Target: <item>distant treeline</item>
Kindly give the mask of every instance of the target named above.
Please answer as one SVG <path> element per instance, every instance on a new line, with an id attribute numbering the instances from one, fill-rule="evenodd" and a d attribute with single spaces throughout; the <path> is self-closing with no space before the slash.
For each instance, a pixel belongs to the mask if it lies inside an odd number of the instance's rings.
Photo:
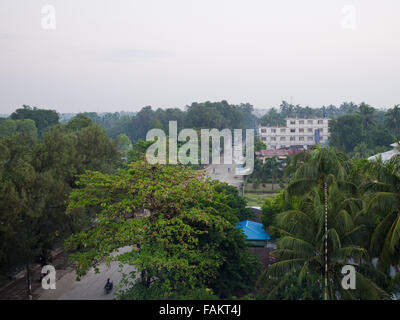
<path id="1" fill-rule="evenodd" d="M 283 100 L 279 108 L 272 108 L 265 114 L 260 118 L 260 124 L 264 126 L 276 126 L 285 125 L 286 123 L 285 118 L 314 118 L 323 117 L 325 113 L 329 118 L 335 118 L 342 115 L 347 114 L 351 114 L 359 112 L 359 106 L 352 102 L 346 102 L 342 103 L 339 107 L 332 105 L 327 106 L 323 106 L 319 108 L 312 108 L 308 106 L 304 107 L 298 104 L 296 105 L 290 104 Z M 383 123 L 384 119 L 385 111 L 377 109 L 374 109 L 374 115 L 376 122 Z"/>
<path id="2" fill-rule="evenodd" d="M 101 115 L 94 113 L 81 113 L 103 128 L 110 137 L 114 138 L 121 134 L 125 134 L 134 142 L 140 139 L 145 139 L 147 132 L 151 129 L 156 128 L 163 129 L 167 134 L 169 121 L 177 121 L 179 131 L 184 128 L 215 128 L 219 129 L 230 128 L 244 129 L 249 128 L 253 128 L 257 122 L 257 118 L 253 113 L 254 109 L 252 105 L 248 104 L 232 105 L 225 101 L 220 102 L 209 102 L 199 103 L 195 102 L 188 106 L 183 110 L 178 108 L 160 109 L 155 110 L 150 106 L 146 106 L 134 115 L 125 113 L 109 113 Z"/>
<path id="3" fill-rule="evenodd" d="M 28 122 L 11 122 L 13 121 L 30 119 L 35 122 L 37 133 L 40 137 L 48 126 L 61 122 L 67 123 L 72 119 L 85 117 L 90 119 L 96 124 L 103 128 L 107 135 L 114 139 L 122 135 L 126 135 L 132 143 L 145 139 L 148 131 L 154 128 L 163 129 L 168 135 L 168 127 L 169 121 L 177 121 L 179 130 L 186 128 L 248 129 L 260 125 L 270 126 L 285 125 L 285 119 L 289 117 L 307 118 L 322 117 L 326 114 L 330 118 L 334 120 L 330 122 L 330 145 L 335 147 L 341 151 L 360 157 L 365 157 L 375 153 L 387 150 L 396 137 L 400 137 L 400 109 L 398 105 L 386 110 L 378 109 L 363 103 L 358 105 L 352 102 L 346 102 L 337 107 L 333 105 L 313 108 L 290 104 L 285 101 L 277 108 L 272 108 L 260 118 L 256 116 L 252 105 L 247 103 L 236 105 L 230 104 L 226 101 L 216 102 L 206 102 L 200 103 L 195 102 L 183 109 L 175 108 L 163 109 L 159 108 L 155 110 L 150 106 L 146 106 L 136 113 L 130 112 L 99 113 L 91 112 L 82 113 L 77 115 L 69 114 L 58 115 L 55 111 L 32 108 L 27 106 L 14 112 L 9 119 L 0 119 L 0 136 L 7 136 L 12 132 L 25 131 L 32 135 L 36 134 L 32 124 Z"/>
<path id="4" fill-rule="evenodd" d="M 332 121 L 330 121 L 329 128 L 331 135 L 329 140 L 329 144 L 338 150 L 349 154 L 355 157 L 364 158 L 383 151 L 390 149 L 390 145 L 400 136 L 400 109 L 398 105 L 386 110 L 377 109 L 365 103 L 357 104 L 351 103 L 344 103 L 338 107 L 331 105 L 327 107 L 315 108 L 305 107 L 289 104 L 284 100 L 278 109 L 273 108 L 259 119 L 260 124 L 266 126 L 276 126 L 285 125 L 285 119 L 289 117 L 308 118 L 323 117 L 325 113 Z"/>

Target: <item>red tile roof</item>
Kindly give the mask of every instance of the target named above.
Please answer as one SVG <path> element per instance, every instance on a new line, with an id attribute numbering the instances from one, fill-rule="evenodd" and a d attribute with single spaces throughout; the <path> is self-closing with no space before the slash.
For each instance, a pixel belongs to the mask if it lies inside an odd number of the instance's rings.
<path id="1" fill-rule="evenodd" d="M 302 151 L 304 151 L 304 149 L 268 149 L 266 150 L 262 150 L 258 152 L 256 152 L 256 156 L 268 157 L 269 155 L 270 157 L 277 156 L 291 156 Z"/>

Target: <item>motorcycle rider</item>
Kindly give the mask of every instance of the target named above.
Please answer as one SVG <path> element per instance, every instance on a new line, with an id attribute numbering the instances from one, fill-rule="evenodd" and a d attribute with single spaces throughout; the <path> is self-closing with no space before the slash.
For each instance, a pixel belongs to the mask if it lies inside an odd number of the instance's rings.
<path id="1" fill-rule="evenodd" d="M 112 287 L 113 287 L 113 283 L 111 282 L 109 278 L 108 277 L 105 287 L 104 287 L 107 293 L 110 291 L 111 291 Z"/>

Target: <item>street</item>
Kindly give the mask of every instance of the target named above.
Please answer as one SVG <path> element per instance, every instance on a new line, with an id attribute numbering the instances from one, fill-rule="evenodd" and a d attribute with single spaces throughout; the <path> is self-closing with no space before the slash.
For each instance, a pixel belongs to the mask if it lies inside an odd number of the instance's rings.
<path id="1" fill-rule="evenodd" d="M 118 262 L 112 262 L 109 268 L 105 263 L 99 264 L 99 269 L 100 273 L 95 273 L 93 269 L 88 272 L 80 281 L 76 281 L 76 275 L 71 266 L 59 279 L 56 273 L 56 290 L 46 290 L 39 288 L 34 292 L 34 296 L 38 296 L 38 300 L 111 300 L 116 298 L 115 294 L 122 289 L 117 286 L 122 278 L 122 273 L 127 274 L 135 269 L 131 266 L 127 265 L 123 266 L 121 274 Z M 113 282 L 114 286 L 112 293 L 107 294 L 103 291 L 108 278 Z M 120 250 L 123 251 L 127 250 L 131 247 L 126 247 Z"/>

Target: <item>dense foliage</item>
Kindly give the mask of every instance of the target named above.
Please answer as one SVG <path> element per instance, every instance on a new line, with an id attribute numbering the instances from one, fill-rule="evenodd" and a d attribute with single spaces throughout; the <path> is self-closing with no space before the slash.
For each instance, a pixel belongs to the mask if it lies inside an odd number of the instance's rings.
<path id="1" fill-rule="evenodd" d="M 23 108 L 18 109 L 13 113 L 11 114 L 10 119 L 15 120 L 30 119 L 34 121 L 37 129 L 40 136 L 44 133 L 47 128 L 58 123 L 59 121 L 59 116 L 56 111 L 52 110 L 39 109 L 35 107 L 31 108 L 30 106 L 24 105 Z"/>
<path id="2" fill-rule="evenodd" d="M 393 143 L 393 136 L 399 136 L 400 132 L 400 109 L 398 105 L 385 111 L 374 108 L 364 103 L 357 105 L 353 103 L 343 103 L 339 108 L 332 105 L 325 107 L 317 108 L 303 107 L 299 105 L 293 105 L 283 101 L 278 110 L 274 108 L 270 109 L 259 121 L 261 125 L 270 126 L 282 126 L 286 125 L 286 118 L 291 117 L 305 118 L 322 117 L 325 115 L 331 119 L 329 126 L 330 135 L 329 144 L 341 151 L 349 154 L 355 157 L 361 158 L 370 156 L 374 154 L 388 150 L 391 143 Z"/>
<path id="3" fill-rule="evenodd" d="M 396 156 L 386 163 L 361 160 L 350 160 L 344 155 L 329 147 L 321 149 L 318 145 L 312 151 L 296 155 L 286 168 L 292 175 L 292 180 L 283 193 L 273 201 L 268 200 L 263 208 L 263 222 L 278 234 L 278 248 L 274 253 L 278 261 L 267 270 L 260 279 L 260 285 L 271 290 L 268 298 L 280 297 L 285 291 L 285 281 L 289 281 L 284 275 L 288 273 L 296 275 L 300 287 L 304 280 L 311 276 L 317 279 L 317 287 L 323 288 L 321 298 L 330 299 L 380 299 L 388 298 L 399 290 L 399 275 L 393 278 L 393 267 L 398 268 L 400 253 L 400 198 L 398 189 L 400 174 L 400 157 Z M 342 276 L 341 271 L 343 265 L 353 265 L 357 271 L 356 280 L 356 290 L 343 290 L 341 283 Z M 327 256 L 325 256 L 325 236 L 327 240 Z M 325 272 L 325 262 L 328 266 L 328 273 Z M 326 222 L 328 232 L 324 232 Z M 326 275 L 327 285 L 323 280 Z M 293 206 L 289 209 L 284 207 Z"/>
<path id="4" fill-rule="evenodd" d="M 80 229 L 85 226 L 88 219 L 82 216 L 69 217 L 65 215 L 66 201 L 70 192 L 75 186 L 76 175 L 82 174 L 87 169 L 111 172 L 118 165 L 119 157 L 116 148 L 100 127 L 92 123 L 80 130 L 72 130 L 68 126 L 58 125 L 47 127 L 39 139 L 26 131 L 11 133 L 0 139 L 0 272 L 5 273 L 11 268 L 26 265 L 41 258 L 45 260 L 53 246 L 71 233 Z M 32 120 L 8 120 L 17 122 L 22 121 L 27 122 Z M 40 112 L 36 110 L 26 110 L 30 112 Z"/>
<path id="5" fill-rule="evenodd" d="M 84 113 L 79 115 L 89 118 L 104 129 L 110 137 L 114 138 L 123 133 L 127 135 L 133 143 L 140 139 L 145 139 L 147 132 L 151 129 L 156 128 L 164 130 L 168 136 L 169 121 L 177 121 L 178 127 L 178 131 L 184 128 L 192 128 L 196 129 L 205 128 L 209 129 L 216 128 L 220 130 L 225 128 L 234 129 L 243 129 L 254 128 L 257 119 L 253 113 L 253 107 L 249 104 L 231 105 L 227 101 L 215 102 L 208 102 L 201 103 L 194 102 L 183 110 L 176 108 L 161 109 L 153 110 L 151 106 L 146 106 L 134 115 L 129 115 L 117 113 L 108 113 L 101 116 L 96 113 Z"/>
<path id="6" fill-rule="evenodd" d="M 358 110 L 358 106 L 353 103 L 343 103 L 340 107 L 336 107 L 332 105 L 318 108 L 303 107 L 299 105 L 290 104 L 283 100 L 278 110 L 275 108 L 271 108 L 265 115 L 261 117 L 260 121 L 261 125 L 268 126 L 281 126 L 286 125 L 286 118 L 310 118 L 323 117 L 325 113 L 329 118 L 334 118 L 341 115 L 348 114 L 356 113 Z"/>
<path id="7" fill-rule="evenodd" d="M 73 235 L 66 244 L 69 249 L 80 249 L 71 257 L 78 262 L 77 273 L 82 276 L 89 268 L 106 259 L 112 259 L 135 266 L 135 271 L 126 280 L 131 283 L 131 289 L 124 293 L 123 298 L 145 299 L 186 297 L 194 289 L 212 290 L 219 298 L 228 297 L 237 292 L 251 289 L 257 274 L 259 263 L 257 259 L 248 249 L 243 234 L 233 225 L 239 221 L 235 207 L 244 205 L 233 203 L 229 194 L 231 190 L 225 186 L 206 180 L 198 173 L 189 168 L 152 165 L 140 161 L 131 163 L 129 170 L 121 170 L 115 175 L 108 175 L 95 172 L 89 172 L 81 177 L 79 183 L 81 187 L 72 192 L 67 214 L 73 215 L 83 212 L 97 211 L 95 222 L 90 230 Z M 131 247 L 127 252 L 118 253 L 118 248 Z"/>

